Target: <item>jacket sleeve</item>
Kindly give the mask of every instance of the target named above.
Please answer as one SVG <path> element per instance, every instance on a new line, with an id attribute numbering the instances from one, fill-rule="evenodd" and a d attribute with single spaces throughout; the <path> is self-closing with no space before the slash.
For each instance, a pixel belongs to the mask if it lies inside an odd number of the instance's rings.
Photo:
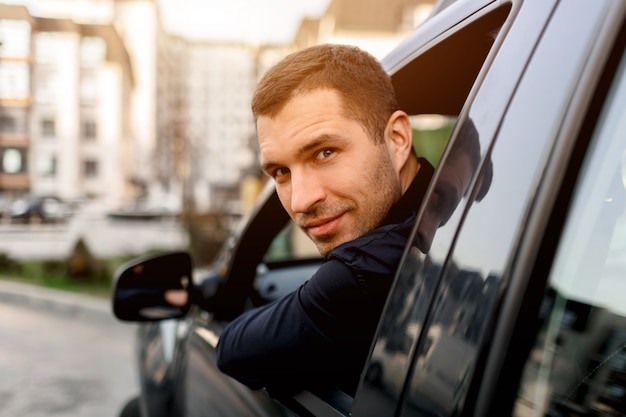
<path id="1" fill-rule="evenodd" d="M 220 370 L 252 388 L 272 387 L 283 390 L 299 390 L 305 385 L 315 385 L 319 378 L 348 379 L 358 378 L 374 329 L 369 323 L 377 323 L 376 318 L 357 317 L 360 306 L 371 303 L 370 294 L 364 292 L 348 267 L 335 259 L 323 264 L 313 277 L 294 292 L 270 304 L 246 312 L 231 322 L 222 333 L 217 348 L 217 363 Z M 344 384 L 355 384 L 353 380 Z"/>
<path id="2" fill-rule="evenodd" d="M 270 304 L 246 312 L 231 322 L 224 330 L 217 346 L 217 365 L 220 370 L 254 389 L 265 387 L 294 391 L 305 387 L 309 388 L 319 382 L 331 380 L 348 392 L 356 388 L 373 336 L 406 241 L 410 225 L 409 221 L 405 224 L 380 228 L 332 251 L 327 260 L 311 278 L 294 292 Z"/>

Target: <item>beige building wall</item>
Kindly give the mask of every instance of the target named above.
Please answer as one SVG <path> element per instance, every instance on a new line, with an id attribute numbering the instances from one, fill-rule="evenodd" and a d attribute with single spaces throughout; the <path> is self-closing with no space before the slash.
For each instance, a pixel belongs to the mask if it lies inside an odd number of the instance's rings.
<path id="1" fill-rule="evenodd" d="M 156 4 L 154 0 L 117 0 L 115 6 L 115 25 L 122 38 L 130 56 L 135 77 L 135 84 L 131 98 L 131 112 L 132 128 L 136 149 L 132 163 L 135 171 L 134 177 L 137 182 L 143 183 L 146 187 L 150 187 L 155 177 L 155 168 L 153 162 L 153 156 L 156 145 L 156 137 L 157 65 L 157 34 L 160 23 Z"/>
<path id="2" fill-rule="evenodd" d="M 318 19 L 308 19 L 303 21 L 294 39 L 295 47 L 299 49 L 316 44 L 329 43 L 344 43 L 358 46 L 381 59 L 430 15 L 437 0 L 389 0 L 385 1 L 373 0 L 332 0 L 324 14 Z"/>

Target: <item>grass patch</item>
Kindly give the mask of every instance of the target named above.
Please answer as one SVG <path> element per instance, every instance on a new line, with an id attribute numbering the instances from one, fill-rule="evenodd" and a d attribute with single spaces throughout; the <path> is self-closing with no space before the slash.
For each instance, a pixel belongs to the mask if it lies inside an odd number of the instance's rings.
<path id="1" fill-rule="evenodd" d="M 24 283 L 62 290 L 81 293 L 105 298 L 110 296 L 113 276 L 117 268 L 126 262 L 141 255 L 133 254 L 112 258 L 91 260 L 93 264 L 88 273 L 77 275 L 71 273 L 72 267 L 69 259 L 65 260 L 50 259 L 46 260 L 33 260 L 17 261 L 0 252 L 0 279 Z"/>

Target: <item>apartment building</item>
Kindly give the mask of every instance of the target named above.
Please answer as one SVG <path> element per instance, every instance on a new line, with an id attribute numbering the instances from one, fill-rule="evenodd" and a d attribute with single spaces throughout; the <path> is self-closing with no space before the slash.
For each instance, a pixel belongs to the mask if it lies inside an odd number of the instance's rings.
<path id="1" fill-rule="evenodd" d="M 180 137 L 172 134 L 172 130 L 187 118 L 181 112 L 182 84 L 185 78 L 185 41 L 165 33 L 161 21 L 159 8 L 156 0 L 40 0 L 31 5 L 32 12 L 40 17 L 71 20 L 84 25 L 108 25 L 115 28 L 127 53 L 133 76 L 133 85 L 127 92 L 126 106 L 124 110 L 131 138 L 132 153 L 125 156 L 119 169 L 124 171 L 129 179 L 131 191 L 119 199 L 111 198 L 109 206 L 113 209 L 142 200 L 157 204 L 174 199 L 181 199 L 184 180 L 180 179 L 186 164 L 179 151 L 181 143 L 173 138 Z"/>
<path id="2" fill-rule="evenodd" d="M 187 137 L 192 157 L 191 162 L 195 196 L 200 207 L 215 209 L 224 209 L 223 204 L 238 188 L 243 176 L 254 164 L 257 157 L 250 145 L 252 141 L 256 141 L 254 125 L 250 108 L 251 97 L 256 83 L 256 62 L 253 48 L 246 45 L 202 43 L 189 43 L 188 51 L 187 96 L 188 122 Z"/>
<path id="3" fill-rule="evenodd" d="M 24 193 L 30 189 L 31 181 L 28 168 L 29 154 L 31 142 L 30 128 L 31 94 L 31 85 L 32 35 L 34 21 L 25 8 L 15 7 L 1 7 L 0 12 L 0 167 L 0 193 L 8 196 Z"/>
<path id="4" fill-rule="evenodd" d="M 108 201 L 119 201 L 133 194 L 131 162 L 135 151 L 129 117 L 130 92 L 134 82 L 129 58 L 121 39 L 112 25 L 79 24 L 67 19 L 37 18 L 37 28 L 34 39 L 31 128 L 32 135 L 31 160 L 32 193 L 38 195 L 56 195 L 63 198 L 94 197 Z"/>
<path id="5" fill-rule="evenodd" d="M 123 199 L 132 192 L 130 164 L 127 160 L 133 156 L 133 146 L 128 117 L 129 94 L 134 82 L 129 58 L 123 43 L 114 27 L 110 25 L 80 24 L 68 19 L 34 17 L 22 6 L 0 5 L 0 76 L 0 107 L 1 115 L 0 137 L 1 161 L 0 192 L 5 197 L 15 197 L 28 194 L 72 199 L 90 196 L 113 200 Z"/>
<path id="6" fill-rule="evenodd" d="M 113 206 L 143 198 L 173 197 L 200 211 L 233 209 L 237 204 L 239 186 L 246 177 L 260 176 L 255 131 L 249 108 L 250 99 L 256 82 L 269 66 L 293 50 L 325 42 L 356 44 L 380 57 L 428 15 L 435 0 L 333 0 L 320 18 L 304 19 L 292 42 L 286 45 L 256 45 L 190 40 L 168 34 L 163 28 L 158 3 L 154 0 L 40 0 L 29 4 L 30 9 L 5 6 L 0 11 L 0 24 L 0 36 L 10 39 L 4 32 L 22 34 L 0 48 L 0 120 L 12 119 L 0 126 L 0 192 L 51 194 L 69 198 L 87 195 L 102 198 Z M 20 17 L 8 19 L 8 9 L 21 13 Z"/>
<path id="7" fill-rule="evenodd" d="M 431 14 L 438 0 L 332 0 L 323 15 L 314 19 L 303 19 L 294 39 L 294 44 L 297 49 L 323 43 L 344 43 L 358 46 L 381 59 Z"/>

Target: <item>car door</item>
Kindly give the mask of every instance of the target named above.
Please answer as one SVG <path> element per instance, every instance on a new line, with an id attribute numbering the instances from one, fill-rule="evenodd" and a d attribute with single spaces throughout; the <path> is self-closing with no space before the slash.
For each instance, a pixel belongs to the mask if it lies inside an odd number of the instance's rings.
<path id="1" fill-rule="evenodd" d="M 419 228 L 415 231 L 414 242 L 408 248 L 381 321 L 371 354 L 352 408 L 352 415 L 359 416 L 394 415 L 400 410 L 407 387 L 407 379 L 420 341 L 436 355 L 429 358 L 437 366 L 429 368 L 434 376 L 427 385 L 421 385 L 428 390 L 416 401 L 427 409 L 439 406 L 446 410 L 455 408 L 454 398 L 459 395 L 450 384 L 455 368 L 467 368 L 471 363 L 475 342 L 450 336 L 447 325 L 437 324 L 424 333 L 432 308 L 443 296 L 440 291 L 442 271 L 465 209 L 471 201 L 489 199 L 490 182 L 488 150 L 502 113 L 551 12 L 555 2 L 543 2 L 543 7 L 535 11 L 534 17 L 522 15 L 519 25 L 526 27 L 524 35 L 513 30 L 521 3 L 493 2 L 486 4 L 472 3 L 478 8 L 473 12 L 467 10 L 468 4 L 459 2 L 446 9 L 450 13 L 458 12 L 466 18 L 455 25 L 453 29 L 442 35 L 443 50 L 439 52 L 435 46 L 423 54 L 427 57 L 441 54 L 446 57 L 444 62 L 428 63 L 431 70 L 446 65 L 438 74 L 442 79 L 437 85 L 442 103 L 446 105 L 459 90 L 468 92 L 457 109 L 459 113 L 451 140 L 438 167 L 425 204 L 419 216 L 423 220 L 428 209 L 444 209 L 449 199 L 440 190 L 448 181 L 446 172 L 455 172 L 456 159 L 450 156 L 465 152 L 468 143 L 472 143 L 476 159 L 469 180 L 477 191 L 473 193 L 464 192 L 462 200 L 453 202 L 456 208 L 437 231 L 427 257 L 420 248 L 424 247 Z M 414 64 L 402 65 L 396 74 L 396 81 L 403 87 L 405 100 L 413 100 L 412 113 L 428 112 L 429 103 L 416 101 L 422 88 L 431 88 L 432 82 L 423 87 L 417 79 L 411 83 L 412 75 L 419 71 L 421 62 L 417 59 Z M 469 116 L 471 105 L 486 94 L 480 90 L 495 79 L 499 85 L 498 91 L 487 88 L 491 93 L 488 117 Z M 478 277 L 471 271 L 456 270 L 459 282 L 449 288 L 458 298 L 468 290 L 460 282 L 478 282 Z M 473 66 L 483 69 L 475 82 L 463 71 Z M 482 41 L 485 46 L 481 55 L 469 47 Z M 498 62 L 505 62 L 508 70 L 504 73 L 492 68 Z M 516 55 L 506 55 L 507 45 L 516 45 Z M 454 80 L 448 84 L 447 77 Z M 453 319 L 448 316 L 446 323 Z"/>
<path id="2" fill-rule="evenodd" d="M 606 93 L 606 79 L 611 79 L 615 64 L 612 53 L 615 42 L 624 42 L 618 33 L 623 24 L 624 3 L 615 1 L 568 1 L 562 2 L 528 1 L 512 4 L 515 18 L 466 115 L 476 126 L 478 134 L 488 150 L 470 192 L 444 228 L 437 232 L 430 252 L 425 255 L 411 247 L 407 252 L 375 342 L 374 350 L 400 337 L 411 337 L 405 352 L 407 366 L 401 383 L 394 386 L 367 377 L 377 372 L 373 354 L 353 406 L 353 415 L 451 416 L 456 415 L 509 415 L 519 384 L 520 363 L 524 362 L 536 331 L 533 325 L 543 294 L 545 279 L 558 233 L 558 219 L 563 219 L 564 207 L 558 196 L 572 191 L 562 183 L 567 169 L 575 173 L 580 169 L 580 158 Z M 490 189 L 479 203 L 474 201 L 490 168 L 492 176 Z M 372 412 L 372 397 L 387 399 L 385 408 Z M 553 228 L 549 228 L 548 213 L 556 213 Z M 529 287 L 540 293 L 527 298 Z M 534 389 L 541 395 L 541 386 Z"/>
<path id="3" fill-rule="evenodd" d="M 251 213 L 241 222 L 241 227 L 229 240 L 219 255 L 211 272 L 222 283 L 210 306 L 201 306 L 194 308 L 187 321 L 189 327 L 188 334 L 182 348 L 186 359 L 181 367 L 174 408 L 177 416 L 246 416 L 265 417 L 286 415 L 263 391 L 252 391 L 243 385 L 223 374 L 216 368 L 215 347 L 224 326 L 233 318 L 251 306 L 255 297 L 254 283 L 258 267 L 276 235 L 284 228 L 288 221 L 288 217 L 279 202 L 273 187 L 269 186 L 264 189 Z"/>
<path id="4" fill-rule="evenodd" d="M 536 319 L 534 342 L 524 362 L 523 373 L 518 386 L 513 416 L 525 416 L 532 412 L 562 416 L 585 415 L 626 415 L 626 262 L 626 137 L 624 133 L 626 118 L 626 56 L 623 49 L 624 37 L 622 32 L 622 44 L 613 56 L 620 57 L 615 76 L 607 75 L 608 92 L 603 103 L 599 101 L 600 111 L 579 169 L 571 169 L 566 180 L 571 190 L 570 202 L 564 210 L 565 224 L 559 238 L 545 288 L 536 295 L 542 300 Z"/>
<path id="5" fill-rule="evenodd" d="M 623 241 L 623 158 L 625 145 L 623 131 L 624 109 L 624 65 L 626 5 L 623 1 L 595 1 L 592 8 L 584 1 L 561 1 L 537 55 L 525 78 L 526 87 L 520 86 L 518 120 L 523 116 L 522 106 L 537 106 L 531 95 L 548 82 L 563 86 L 562 103 L 543 103 L 538 108 L 543 116 L 549 116 L 555 121 L 545 127 L 556 138 L 541 179 L 534 195 L 510 270 L 510 290 L 505 293 L 493 343 L 485 365 L 485 379 L 477 395 L 476 410 L 483 415 L 549 415 L 566 416 L 589 415 L 625 415 L 623 374 L 624 322 L 623 318 L 624 270 L 619 260 L 624 259 Z M 560 53 L 564 40 L 579 42 L 578 52 Z M 549 77 L 544 76 L 558 60 L 563 66 Z M 520 93 L 522 88 L 529 93 L 525 97 Z M 508 400 L 498 402 L 494 398 Z"/>

